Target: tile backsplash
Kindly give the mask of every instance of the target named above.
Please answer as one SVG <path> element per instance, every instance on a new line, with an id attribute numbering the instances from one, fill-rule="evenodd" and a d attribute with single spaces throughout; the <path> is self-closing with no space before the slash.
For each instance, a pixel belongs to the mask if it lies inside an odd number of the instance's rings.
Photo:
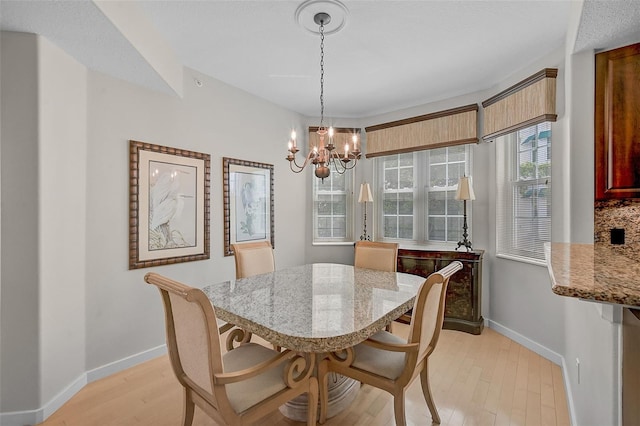
<path id="1" fill-rule="evenodd" d="M 611 229 L 624 229 L 624 235 L 625 243 L 621 245 L 611 244 L 612 248 L 626 255 L 640 258 L 640 199 L 626 199 L 624 200 L 618 200 L 596 201 L 594 208 L 594 241 L 598 243 L 605 243 L 610 244 L 611 240 Z"/>

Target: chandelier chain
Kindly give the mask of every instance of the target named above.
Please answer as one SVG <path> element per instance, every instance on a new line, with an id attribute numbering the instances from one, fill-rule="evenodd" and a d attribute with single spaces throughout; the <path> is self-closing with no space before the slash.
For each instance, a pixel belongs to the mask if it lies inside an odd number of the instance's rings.
<path id="1" fill-rule="evenodd" d="M 320 97 L 321 113 L 320 128 L 323 128 L 324 112 L 324 22 L 321 22 L 320 29 L 321 42 L 320 45 Z"/>

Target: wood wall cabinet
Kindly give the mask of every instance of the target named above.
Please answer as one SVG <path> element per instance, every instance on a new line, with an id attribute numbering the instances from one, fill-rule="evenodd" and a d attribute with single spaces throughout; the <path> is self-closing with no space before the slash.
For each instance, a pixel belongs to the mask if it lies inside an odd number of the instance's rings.
<path id="1" fill-rule="evenodd" d="M 468 252 L 423 250 L 398 249 L 398 272 L 404 272 L 418 275 L 426 278 L 433 272 L 440 270 L 453 261 L 457 260 L 462 263 L 463 269 L 455 273 L 451 278 L 447 289 L 446 298 L 445 315 L 443 328 L 457 330 L 480 335 L 484 326 L 484 320 L 481 314 L 482 264 L 483 250 Z"/>
<path id="2" fill-rule="evenodd" d="M 640 198 L 640 43 L 596 54 L 595 87 L 595 200 Z"/>

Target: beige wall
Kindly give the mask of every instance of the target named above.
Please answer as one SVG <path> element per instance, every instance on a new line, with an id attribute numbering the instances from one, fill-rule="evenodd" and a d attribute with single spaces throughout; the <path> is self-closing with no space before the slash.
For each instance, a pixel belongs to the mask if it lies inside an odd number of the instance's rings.
<path id="1" fill-rule="evenodd" d="M 299 237 L 305 234 L 305 214 L 291 205 L 292 201 L 304 199 L 307 186 L 304 177 L 290 173 L 285 158 L 288 129 L 295 125 L 301 127 L 297 115 L 215 80 L 185 68 L 183 99 L 150 91 L 98 73 L 89 73 L 88 107 L 87 192 L 87 333 L 87 368 L 91 370 L 165 343 L 161 306 L 156 290 L 143 283 L 143 275 L 152 270 L 199 287 L 235 277 L 233 257 L 223 257 L 222 156 L 273 164 L 275 187 L 275 254 L 277 267 L 283 267 L 305 263 L 304 241 Z M 128 270 L 128 139 L 181 148 L 211 154 L 211 259 L 207 260 L 132 271 Z M 195 85 L 194 76 L 203 82 L 202 88 Z"/>
<path id="2" fill-rule="evenodd" d="M 38 333 L 39 317 L 39 272 L 37 266 L 39 261 L 38 238 L 38 120 L 38 60 L 37 37 L 33 35 L 10 33 L 1 33 L 0 65 L 2 114 L 0 139 L 2 184 L 1 190 L 2 222 L 0 336 L 0 398 L 2 411 L 13 411 L 33 409 L 40 406 L 40 394 L 39 337 Z"/>
<path id="3" fill-rule="evenodd" d="M 38 37 L 38 51 L 39 69 L 37 85 L 39 95 L 38 116 L 38 188 L 39 210 L 38 214 L 39 288 L 39 310 L 41 383 L 40 390 L 40 403 L 50 401 L 72 381 L 83 375 L 85 371 L 85 314 L 84 309 L 86 276 L 85 272 L 86 246 L 85 231 L 86 209 L 86 157 L 87 71 L 85 67 L 44 38 Z"/>
<path id="4" fill-rule="evenodd" d="M 86 70 L 52 44 L 34 35 L 2 33 L 2 222 L 1 341 L 0 424 L 24 424 L 39 421 L 89 381 L 139 361 L 164 343 L 164 322 L 158 293 L 143 283 L 142 276 L 152 270 L 199 287 L 234 277 L 233 258 L 223 256 L 222 156 L 274 164 L 275 189 L 275 257 L 280 268 L 305 262 L 304 234 L 307 225 L 304 210 L 291 208 L 291 201 L 305 199 L 308 180 L 287 171 L 286 142 L 290 127 L 303 128 L 301 116 L 185 68 L 184 96 L 180 98 L 151 91 L 105 75 Z M 211 260 L 132 271 L 128 271 L 128 143 L 129 138 L 211 154 Z M 203 82 L 202 88 L 195 85 L 194 76 Z"/>

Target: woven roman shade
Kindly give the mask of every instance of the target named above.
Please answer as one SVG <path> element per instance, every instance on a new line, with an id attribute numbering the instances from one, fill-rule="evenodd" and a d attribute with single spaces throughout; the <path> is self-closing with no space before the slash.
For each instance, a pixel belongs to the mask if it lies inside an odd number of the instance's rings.
<path id="1" fill-rule="evenodd" d="M 360 136 L 360 129 L 348 128 L 339 128 L 333 127 L 334 132 L 333 143 L 335 147 L 335 151 L 341 155 L 344 155 L 344 149 L 345 143 L 348 143 L 350 152 L 353 150 L 353 140 L 352 138 L 355 133 L 358 137 L 357 142 L 357 148 L 362 151 Z M 318 127 L 309 127 L 309 149 L 313 149 L 314 146 L 319 146 L 319 137 L 317 133 Z M 329 142 L 328 134 L 325 138 L 325 144 L 326 146 Z"/>
<path id="2" fill-rule="evenodd" d="M 484 110 L 484 140 L 490 140 L 502 135 L 514 132 L 519 129 L 543 122 L 557 120 L 556 107 L 556 79 L 558 70 L 546 68 L 487 100 L 482 103 Z"/>
<path id="3" fill-rule="evenodd" d="M 366 154 L 367 158 L 436 148 L 478 142 L 477 130 L 478 126 L 477 119 L 478 104 L 473 104 L 465 106 L 388 123 L 372 126 L 366 128 L 367 144 Z"/>

